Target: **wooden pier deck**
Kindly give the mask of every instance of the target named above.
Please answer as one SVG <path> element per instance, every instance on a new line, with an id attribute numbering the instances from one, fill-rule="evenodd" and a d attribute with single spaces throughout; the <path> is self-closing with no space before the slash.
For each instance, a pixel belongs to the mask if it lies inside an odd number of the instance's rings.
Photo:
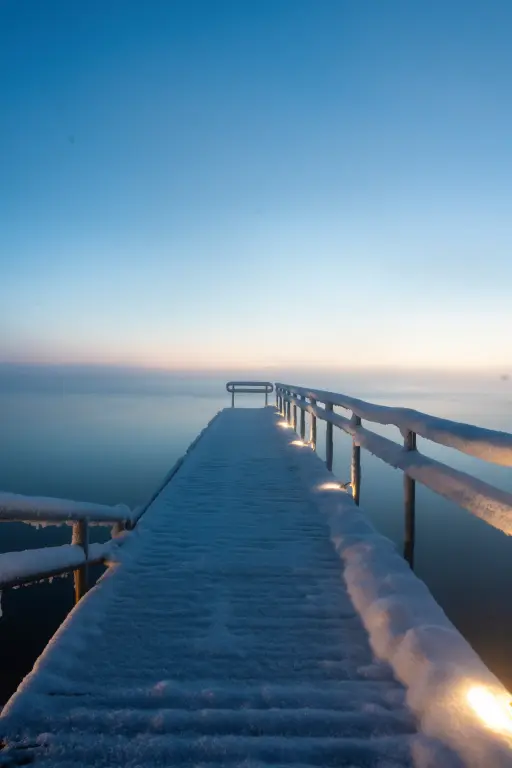
<path id="1" fill-rule="evenodd" d="M 186 765 L 420 767 L 512 765 L 508 734 L 485 724 L 467 701 L 467 691 L 477 687 L 500 692 L 500 685 L 465 642 L 389 542 L 377 534 L 321 460 L 288 426 L 274 408 L 227 408 L 214 419 L 120 547 L 103 578 L 74 609 L 2 713 L 0 730 L 6 746 L 0 756 L 0 765 L 33 762 L 39 766 L 127 766 Z"/>

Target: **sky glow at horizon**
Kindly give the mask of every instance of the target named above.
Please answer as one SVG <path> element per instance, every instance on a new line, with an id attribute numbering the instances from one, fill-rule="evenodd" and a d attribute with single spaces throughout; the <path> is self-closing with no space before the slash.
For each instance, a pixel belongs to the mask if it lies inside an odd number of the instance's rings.
<path id="1" fill-rule="evenodd" d="M 90 363 L 188 369 L 314 366 L 508 369 L 512 362 L 508 337 L 512 316 L 509 294 L 512 275 L 512 190 L 510 186 L 512 102 L 510 95 L 512 5 L 504 0 L 411 3 L 406 0 L 314 0 L 178 1 L 91 0 L 85 4 L 63 0 L 0 2 L 0 70 L 2 74 L 0 212 L 0 362 Z"/>

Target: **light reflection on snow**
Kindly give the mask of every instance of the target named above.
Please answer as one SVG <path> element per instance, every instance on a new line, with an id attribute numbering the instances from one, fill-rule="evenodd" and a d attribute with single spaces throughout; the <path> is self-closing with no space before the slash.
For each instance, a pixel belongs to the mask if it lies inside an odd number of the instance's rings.
<path id="1" fill-rule="evenodd" d="M 293 441 L 289 444 L 302 447 L 306 447 L 307 445 L 308 444 L 303 441 L 298 439 Z"/>
<path id="2" fill-rule="evenodd" d="M 487 688 L 483 686 L 473 686 L 467 693 L 467 699 L 473 709 L 486 726 L 496 732 L 507 732 L 512 734 L 512 714 L 510 708 L 510 698 L 503 695 L 497 695 Z"/>
<path id="3" fill-rule="evenodd" d="M 344 490 L 341 484 L 339 483 L 331 482 L 328 482 L 324 483 L 319 486 L 319 490 L 326 490 L 330 491 L 331 490 L 340 491 Z"/>
<path id="4" fill-rule="evenodd" d="M 283 428 L 291 428 L 291 425 L 287 423 L 289 422 L 283 421 L 279 421 L 277 425 Z"/>

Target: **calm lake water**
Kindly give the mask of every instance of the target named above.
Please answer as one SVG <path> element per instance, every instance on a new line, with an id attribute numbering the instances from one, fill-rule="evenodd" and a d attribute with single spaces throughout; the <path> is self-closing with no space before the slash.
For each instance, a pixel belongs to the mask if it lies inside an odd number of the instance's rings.
<path id="1" fill-rule="evenodd" d="M 185 377 L 161 372 L 83 368 L 37 368 L 0 365 L 0 489 L 13 492 L 64 497 L 110 504 L 123 502 L 133 507 L 145 502 L 179 456 L 218 410 L 230 404 L 225 387 L 226 375 Z M 415 568 L 454 623 L 507 686 L 512 689 L 512 664 L 509 657 L 512 629 L 510 591 L 512 584 L 512 540 L 418 485 Z M 411 407 L 431 414 L 512 432 L 512 382 L 495 377 L 453 378 L 415 374 L 355 374 L 294 372 L 292 382 L 340 391 L 379 403 Z M 4 592 L 2 599 L 3 616 L 0 620 L 0 703 L 6 702 L 73 605 L 73 580 L 69 578 Z M 401 550 L 403 542 L 402 474 L 362 451 L 361 504 L 379 531 L 391 538 Z M 2 524 L 1 552 L 70 542 L 70 528 L 64 526 L 38 529 L 20 524 Z M 512 492 L 512 472 L 419 440 L 419 450 Z M 335 430 L 334 472 L 343 482 L 349 479 L 351 439 Z M 398 430 L 377 426 L 374 430 L 400 441 Z M 319 453 L 323 456 L 324 425 L 318 424 Z M 247 395 L 239 404 L 258 406 L 262 401 Z M 94 539 L 108 538 L 108 530 L 95 528 Z M 278 379 L 287 380 L 292 374 L 279 373 Z"/>

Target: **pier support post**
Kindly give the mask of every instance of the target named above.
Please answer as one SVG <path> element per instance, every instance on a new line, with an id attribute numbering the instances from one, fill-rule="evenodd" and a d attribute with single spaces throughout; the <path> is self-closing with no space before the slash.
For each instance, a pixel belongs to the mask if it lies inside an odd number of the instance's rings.
<path id="1" fill-rule="evenodd" d="M 404 541 L 404 556 L 412 570 L 414 563 L 415 525 L 415 481 L 404 473 L 404 506 L 405 518 Z M 415 451 L 417 443 L 416 437 L 416 433 L 409 431 L 405 434 L 404 443 L 404 449 L 407 451 Z"/>
<path id="2" fill-rule="evenodd" d="M 361 478 L 361 468 L 360 455 L 361 451 L 360 446 L 356 445 L 354 438 L 352 444 L 351 475 L 351 482 L 352 494 L 355 504 L 359 506 Z M 361 425 L 361 418 L 354 414 L 352 421 L 356 427 Z"/>
<path id="3" fill-rule="evenodd" d="M 297 417 L 297 407 L 296 403 L 293 403 L 293 427 L 296 432 L 297 430 L 297 422 L 298 424 Z"/>
<path id="4" fill-rule="evenodd" d="M 326 466 L 329 471 L 332 471 L 333 463 L 333 425 L 330 421 L 326 421 Z M 333 403 L 325 403 L 325 410 L 330 413 L 334 412 L 333 411 Z"/>
<path id="5" fill-rule="evenodd" d="M 312 446 L 313 450 L 316 450 L 317 440 L 317 417 L 313 414 L 311 414 L 311 423 L 310 442 Z M 311 404 L 314 408 L 318 402 L 314 398 L 310 398 Z"/>
<path id="6" fill-rule="evenodd" d="M 306 411 L 302 408 L 299 410 L 301 411 L 300 416 L 300 437 L 302 441 L 304 441 L 306 432 L 305 417 Z M 301 396 L 301 402 L 305 402 L 306 398 L 302 395 Z"/>
<path id="7" fill-rule="evenodd" d="M 85 560 L 87 561 L 89 554 L 88 529 L 87 519 L 75 521 L 73 525 L 72 544 L 81 546 L 84 552 Z M 88 587 L 88 566 L 86 561 L 85 564 L 78 568 L 74 572 L 75 602 L 78 603 L 81 598 L 86 594 Z"/>

